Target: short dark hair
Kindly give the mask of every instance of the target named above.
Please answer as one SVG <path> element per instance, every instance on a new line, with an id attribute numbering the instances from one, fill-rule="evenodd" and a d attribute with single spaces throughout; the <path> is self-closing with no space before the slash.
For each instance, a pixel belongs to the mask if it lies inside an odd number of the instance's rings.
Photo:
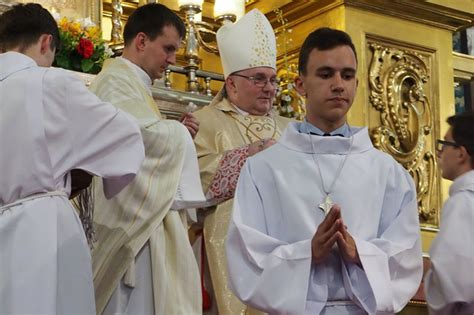
<path id="1" fill-rule="evenodd" d="M 458 144 L 466 148 L 467 152 L 471 157 L 471 165 L 474 169 L 474 111 L 466 111 L 447 118 L 447 123 L 451 126 L 452 132 L 453 140 Z"/>
<path id="2" fill-rule="evenodd" d="M 178 32 L 180 37 L 184 38 L 186 31 L 184 24 L 180 17 L 167 7 L 161 4 L 155 3 L 149 3 L 138 8 L 130 15 L 124 28 L 124 40 L 126 47 L 135 38 L 138 33 L 143 32 L 153 41 L 157 36 L 161 35 L 165 26 L 174 26 Z"/>
<path id="3" fill-rule="evenodd" d="M 57 24 L 52 15 L 45 9 L 41 5 L 33 3 L 17 4 L 2 14 L 0 16 L 0 51 L 7 51 L 16 48 L 23 51 L 37 42 L 41 35 L 46 34 L 52 35 L 53 39 L 51 43 L 51 49 L 55 49 L 59 46 L 60 42 L 59 32 Z"/>
<path id="4" fill-rule="evenodd" d="M 307 69 L 307 65 L 310 53 L 315 49 L 323 51 L 332 49 L 339 46 L 349 46 L 354 53 L 357 62 L 357 54 L 354 45 L 350 36 L 345 32 L 339 30 L 323 27 L 316 30 L 309 34 L 305 40 L 300 50 L 299 59 L 298 69 L 300 74 L 306 75 Z"/>

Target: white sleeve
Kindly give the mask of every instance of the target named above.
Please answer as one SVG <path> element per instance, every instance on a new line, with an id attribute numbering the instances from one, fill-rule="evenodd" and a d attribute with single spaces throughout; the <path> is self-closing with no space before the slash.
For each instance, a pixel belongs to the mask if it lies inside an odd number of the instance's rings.
<path id="1" fill-rule="evenodd" d="M 268 235 L 266 229 L 266 222 L 260 195 L 252 176 L 251 161 L 247 160 L 241 172 L 236 191 L 232 216 L 228 232 L 226 246 L 229 280 L 230 287 L 239 299 L 254 307 L 270 313 L 275 312 L 293 314 L 304 314 L 311 270 L 311 239 L 301 241 L 291 244 L 283 242 Z"/>
<path id="2" fill-rule="evenodd" d="M 107 198 L 111 198 L 123 189 L 127 184 L 133 180 L 140 167 L 144 157 L 144 147 L 138 124 L 133 117 L 110 104 L 102 101 L 85 87 L 84 83 L 73 76 L 56 69 L 49 70 L 45 78 L 46 92 L 56 89 L 54 93 L 47 93 L 48 98 L 61 106 L 61 111 L 64 115 L 61 119 L 69 125 L 61 130 L 67 130 L 65 140 L 73 144 L 72 152 L 62 155 L 63 160 L 59 162 L 63 166 L 60 170 L 75 169 L 81 169 L 92 174 L 103 178 L 104 192 Z M 52 133 L 54 137 L 54 127 L 50 127 Z"/>
<path id="3" fill-rule="evenodd" d="M 378 235 L 375 239 L 365 240 L 354 237 L 363 269 L 354 264 L 345 264 L 343 275 L 346 291 L 351 292 L 363 308 L 370 313 L 399 312 L 415 294 L 421 282 L 422 274 L 422 256 L 419 223 L 417 208 L 416 190 L 409 174 L 398 166 L 391 175 L 384 192 L 384 199 Z"/>

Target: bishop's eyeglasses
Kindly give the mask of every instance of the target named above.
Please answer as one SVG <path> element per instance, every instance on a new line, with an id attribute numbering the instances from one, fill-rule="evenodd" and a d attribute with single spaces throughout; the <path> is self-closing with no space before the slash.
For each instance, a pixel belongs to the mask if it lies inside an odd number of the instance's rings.
<path id="1" fill-rule="evenodd" d="M 460 147 L 462 146 L 457 143 L 452 141 L 442 140 L 438 139 L 436 143 L 436 151 L 438 152 L 442 152 L 445 146 Z"/>
<path id="2" fill-rule="evenodd" d="M 261 88 L 264 88 L 267 84 L 269 82 L 271 86 L 275 89 L 279 89 L 279 83 L 277 78 L 276 77 L 272 77 L 268 78 L 267 77 L 263 75 L 249 76 L 243 75 L 236 73 L 235 73 L 231 75 L 241 77 L 253 82 L 254 85 Z"/>

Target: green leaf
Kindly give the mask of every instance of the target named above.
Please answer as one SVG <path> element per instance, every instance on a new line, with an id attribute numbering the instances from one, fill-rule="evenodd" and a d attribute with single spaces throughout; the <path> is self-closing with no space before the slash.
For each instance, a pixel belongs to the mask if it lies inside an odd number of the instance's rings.
<path id="1" fill-rule="evenodd" d="M 71 69 L 71 64 L 70 59 L 66 56 L 62 55 L 58 55 L 57 57 L 56 55 L 56 65 L 59 67 L 67 69 Z"/>
<path id="2" fill-rule="evenodd" d="M 81 62 L 81 67 L 82 71 L 87 73 L 91 70 L 94 65 L 94 62 L 90 59 L 83 59 Z"/>

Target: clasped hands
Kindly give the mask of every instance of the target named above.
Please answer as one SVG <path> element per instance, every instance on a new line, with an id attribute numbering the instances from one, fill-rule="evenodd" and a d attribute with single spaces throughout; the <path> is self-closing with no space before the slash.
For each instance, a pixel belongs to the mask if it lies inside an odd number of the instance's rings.
<path id="1" fill-rule="evenodd" d="M 324 261 L 329 254 L 332 248 L 336 242 L 342 256 L 345 261 L 360 265 L 361 264 L 355 241 L 347 230 L 347 228 L 344 223 L 341 214 L 341 210 L 339 205 L 333 205 L 328 214 L 318 228 L 311 241 L 312 257 L 313 263 L 318 264 Z"/>

